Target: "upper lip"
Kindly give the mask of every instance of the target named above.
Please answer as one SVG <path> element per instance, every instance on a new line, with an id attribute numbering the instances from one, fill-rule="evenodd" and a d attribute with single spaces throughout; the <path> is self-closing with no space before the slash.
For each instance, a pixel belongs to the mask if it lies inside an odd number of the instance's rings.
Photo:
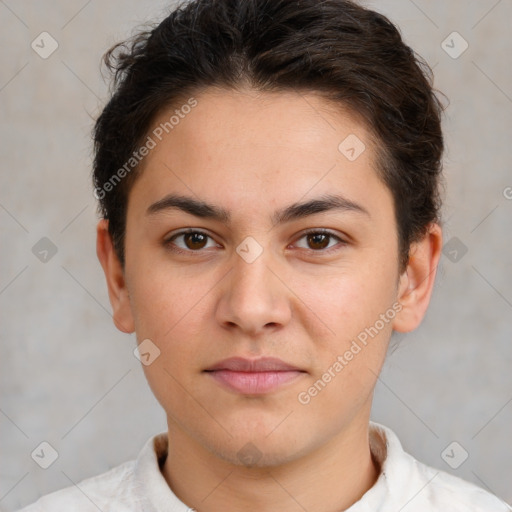
<path id="1" fill-rule="evenodd" d="M 212 366 L 208 368 L 204 371 L 226 370 L 244 372 L 287 371 L 303 371 L 299 368 L 289 364 L 277 358 L 271 357 L 264 357 L 257 359 L 248 359 L 240 357 L 232 357 L 218 362 Z"/>

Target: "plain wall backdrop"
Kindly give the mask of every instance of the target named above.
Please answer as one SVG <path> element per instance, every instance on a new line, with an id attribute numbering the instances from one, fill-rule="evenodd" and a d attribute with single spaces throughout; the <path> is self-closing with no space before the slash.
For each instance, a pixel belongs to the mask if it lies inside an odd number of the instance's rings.
<path id="1" fill-rule="evenodd" d="M 153 434 L 166 430 L 165 415 L 148 388 L 139 361 L 134 357 L 135 337 L 118 332 L 113 325 L 104 277 L 95 252 L 96 205 L 91 186 L 91 128 L 108 95 L 100 70 L 100 57 L 114 43 L 126 37 L 143 22 L 162 18 L 173 3 L 159 0 L 0 0 L 0 233 L 0 383 L 0 508 L 11 511 L 49 492 L 74 483 L 136 457 L 144 442 Z M 397 22 L 407 42 L 434 67 L 435 85 L 451 100 L 444 119 L 447 148 L 445 166 L 444 249 L 432 302 L 422 325 L 415 332 L 395 337 L 375 393 L 373 419 L 394 428 L 406 450 L 425 463 L 467 479 L 512 502 L 512 239 L 512 65 L 512 1 L 494 0 L 389 0 L 367 3 Z M 58 451 L 58 458 L 47 470 L 40 467 L 30 455 L 46 441 Z"/>

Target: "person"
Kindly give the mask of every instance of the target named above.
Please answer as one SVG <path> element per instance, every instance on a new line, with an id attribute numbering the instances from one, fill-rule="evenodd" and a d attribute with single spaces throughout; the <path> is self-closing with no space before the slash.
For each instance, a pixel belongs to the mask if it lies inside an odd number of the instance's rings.
<path id="1" fill-rule="evenodd" d="M 494 511 L 510 510 L 501 500 L 473 484 L 423 464 L 404 451 L 392 429 L 369 420 L 374 390 L 393 331 L 407 333 L 418 327 L 429 305 L 441 252 L 442 106 L 428 65 L 404 43 L 397 28 L 384 16 L 349 0 L 194 0 L 179 5 L 157 26 L 113 47 L 104 57 L 113 74 L 113 94 L 94 125 L 94 192 L 101 215 L 97 228 L 97 255 L 105 273 L 115 326 L 125 333 L 136 333 L 139 357 L 150 387 L 167 415 L 168 431 L 150 438 L 137 459 L 41 498 L 24 511 L 255 511 Z"/>

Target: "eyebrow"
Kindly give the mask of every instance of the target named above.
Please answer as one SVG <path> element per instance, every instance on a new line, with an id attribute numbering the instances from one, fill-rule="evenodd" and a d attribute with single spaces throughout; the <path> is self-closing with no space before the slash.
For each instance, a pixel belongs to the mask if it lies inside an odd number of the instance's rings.
<path id="1" fill-rule="evenodd" d="M 316 214 L 336 210 L 359 213 L 371 217 L 370 213 L 363 206 L 344 197 L 339 195 L 332 195 L 328 194 L 305 202 L 297 202 L 276 211 L 272 216 L 272 224 L 281 224 Z M 152 204 L 147 208 L 146 215 L 153 215 L 170 210 L 180 210 L 200 218 L 210 219 L 224 223 L 229 224 L 231 220 L 231 213 L 222 207 L 211 204 L 207 202 L 183 195 L 170 194 Z"/>

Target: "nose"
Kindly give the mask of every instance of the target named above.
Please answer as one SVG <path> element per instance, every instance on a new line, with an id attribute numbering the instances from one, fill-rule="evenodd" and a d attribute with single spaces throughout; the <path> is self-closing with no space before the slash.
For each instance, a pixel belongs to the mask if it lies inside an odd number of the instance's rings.
<path id="1" fill-rule="evenodd" d="M 290 297 L 292 293 L 284 283 L 283 276 L 279 276 L 279 267 L 269 251 L 265 250 L 252 262 L 247 261 L 237 253 L 233 253 L 233 268 L 225 278 L 216 313 L 218 322 L 225 327 L 232 330 L 237 329 L 251 336 L 256 336 L 269 330 L 275 330 L 287 324 L 291 317 L 291 304 Z"/>

